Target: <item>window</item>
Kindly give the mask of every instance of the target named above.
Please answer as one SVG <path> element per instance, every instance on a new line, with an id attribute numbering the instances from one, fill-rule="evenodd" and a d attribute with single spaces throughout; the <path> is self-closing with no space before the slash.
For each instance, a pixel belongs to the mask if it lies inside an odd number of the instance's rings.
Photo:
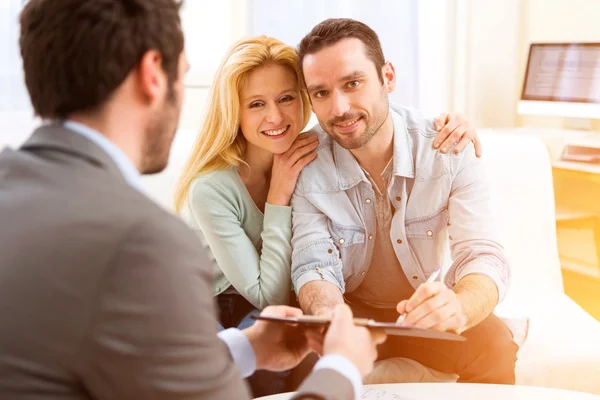
<path id="1" fill-rule="evenodd" d="M 24 83 L 18 43 L 19 30 L 18 17 L 24 1 L 22 0 L 2 0 L 0 3 L 0 59 L 4 61 L 0 63 L 0 111 L 17 111 L 30 110 L 30 105 L 28 95 Z"/>
<path id="2" fill-rule="evenodd" d="M 25 1 L 21 0 L 0 0 L 0 128 L 0 148 L 5 145 L 16 146 L 23 142 L 29 135 L 38 121 L 34 118 L 28 94 L 25 86 L 18 41 L 19 33 L 19 25 L 18 20 L 19 14 Z"/>

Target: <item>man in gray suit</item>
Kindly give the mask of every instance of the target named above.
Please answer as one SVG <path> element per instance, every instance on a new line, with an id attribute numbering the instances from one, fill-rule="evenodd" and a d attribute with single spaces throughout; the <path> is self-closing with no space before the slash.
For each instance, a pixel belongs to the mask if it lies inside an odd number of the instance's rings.
<path id="1" fill-rule="evenodd" d="M 36 114 L 46 121 L 19 150 L 5 150 L 0 155 L 0 399 L 245 399 L 250 396 L 242 379 L 257 369 L 286 370 L 296 365 L 313 349 L 325 354 L 300 389 L 297 398 L 349 399 L 357 397 L 361 378 L 371 370 L 378 345 L 385 335 L 354 326 L 349 308 L 338 307 L 327 335 L 260 321 L 246 331 L 227 330 L 218 334 L 212 292 L 210 262 L 193 233 L 182 222 L 147 199 L 140 184 L 140 173 L 157 173 L 165 167 L 180 112 L 186 63 L 179 17 L 180 2 L 172 0 L 30 0 L 22 13 L 20 42 L 27 87 Z M 265 309 L 264 314 L 275 316 L 300 315 L 299 309 L 282 306 Z"/>

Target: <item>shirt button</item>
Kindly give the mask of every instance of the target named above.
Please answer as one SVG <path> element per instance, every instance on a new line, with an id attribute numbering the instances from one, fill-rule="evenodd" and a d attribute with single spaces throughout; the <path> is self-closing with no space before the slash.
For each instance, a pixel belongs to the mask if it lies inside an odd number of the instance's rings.
<path id="1" fill-rule="evenodd" d="M 369 240 L 372 240 L 373 238 L 372 234 L 371 236 L 370 234 L 368 237 Z"/>
<path id="2" fill-rule="evenodd" d="M 328 254 L 332 254 L 333 252 L 333 250 L 332 249 L 328 249 L 327 253 L 328 251 Z"/>
<path id="3" fill-rule="evenodd" d="M 345 242 L 345 241 L 342 237 L 340 240 L 339 238 L 339 243 L 342 244 L 346 243 Z"/>
<path id="4" fill-rule="evenodd" d="M 363 277 L 365 275 L 365 271 L 362 271 L 361 274 Z"/>
<path id="5" fill-rule="evenodd" d="M 364 201 L 368 204 L 370 204 L 371 203 L 371 199 L 368 198 Z"/>
<path id="6" fill-rule="evenodd" d="M 401 197 L 399 196 L 397 196 L 396 199 L 396 201 L 399 201 L 397 202 L 401 201 Z"/>
<path id="7" fill-rule="evenodd" d="M 431 237 L 432 235 L 433 237 L 433 232 L 430 230 L 428 230 L 427 233 L 427 235 Z"/>
<path id="8" fill-rule="evenodd" d="M 379 216 L 381 218 L 385 217 L 384 216 L 383 213 L 380 213 Z"/>
<path id="9" fill-rule="evenodd" d="M 383 201 L 384 197 L 383 199 L 383 196 L 378 198 L 380 199 L 378 200 Z"/>
<path id="10" fill-rule="evenodd" d="M 402 244 L 402 240 L 400 239 L 398 239 L 397 242 L 398 244 Z"/>
<path id="11" fill-rule="evenodd" d="M 417 276 L 413 276 L 413 279 L 416 280 L 419 278 Z"/>

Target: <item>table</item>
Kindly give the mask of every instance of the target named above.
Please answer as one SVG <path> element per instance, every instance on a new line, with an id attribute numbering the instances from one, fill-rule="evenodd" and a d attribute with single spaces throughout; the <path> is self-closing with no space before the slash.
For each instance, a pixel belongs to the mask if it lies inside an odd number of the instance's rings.
<path id="1" fill-rule="evenodd" d="M 365 396 L 364 399 L 394 400 L 414 400 L 433 399 L 450 400 L 454 399 L 467 400 L 529 400 L 533 399 L 556 400 L 600 400 L 600 396 L 578 392 L 547 388 L 524 386 L 445 383 L 407 383 L 399 384 L 366 385 L 363 393 L 371 392 L 372 396 Z M 290 398 L 292 394 L 280 394 L 259 398 L 263 400 L 285 400 Z M 390 396 L 375 396 L 376 392 L 383 392 L 387 392 Z"/>

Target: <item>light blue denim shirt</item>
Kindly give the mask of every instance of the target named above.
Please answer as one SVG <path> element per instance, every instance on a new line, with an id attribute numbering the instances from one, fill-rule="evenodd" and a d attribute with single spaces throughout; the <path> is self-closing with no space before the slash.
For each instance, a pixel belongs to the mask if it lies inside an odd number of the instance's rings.
<path id="1" fill-rule="evenodd" d="M 481 159 L 476 158 L 472 145 L 457 155 L 450 150 L 446 155 L 433 149 L 433 141 L 438 133 L 434 128 L 432 119 L 426 119 L 417 110 L 393 106 L 390 110 L 394 128 L 393 157 L 393 176 L 388 185 L 388 196 L 395 209 L 390 231 L 395 253 L 409 281 L 415 289 L 443 264 L 449 244 L 453 263 L 446 274 L 445 281 L 450 288 L 468 274 L 483 274 L 492 279 L 498 287 L 500 300 L 504 298 L 510 279 L 509 266 L 494 226 L 488 184 Z M 351 292 L 360 285 L 370 266 L 377 231 L 373 188 L 351 152 L 339 145 L 318 126 L 311 131 L 319 137 L 318 158 L 302 170 L 291 204 L 293 209 L 292 256 L 292 281 L 297 294 L 305 283 L 315 280 L 326 280 L 337 286 L 343 292 Z"/>

